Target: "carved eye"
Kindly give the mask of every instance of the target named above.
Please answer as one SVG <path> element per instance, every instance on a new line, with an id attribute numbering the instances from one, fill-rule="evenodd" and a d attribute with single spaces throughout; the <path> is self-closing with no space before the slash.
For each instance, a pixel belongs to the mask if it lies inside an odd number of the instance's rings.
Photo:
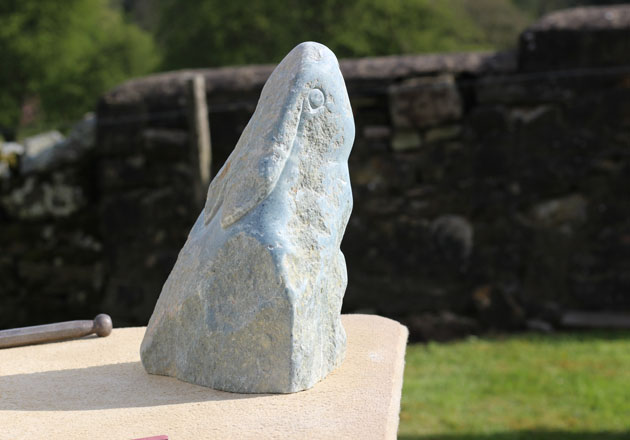
<path id="1" fill-rule="evenodd" d="M 309 102 L 312 109 L 316 109 L 320 107 L 324 104 L 325 99 L 324 95 L 321 90 L 317 89 L 314 89 L 310 91 L 309 96 Z"/>

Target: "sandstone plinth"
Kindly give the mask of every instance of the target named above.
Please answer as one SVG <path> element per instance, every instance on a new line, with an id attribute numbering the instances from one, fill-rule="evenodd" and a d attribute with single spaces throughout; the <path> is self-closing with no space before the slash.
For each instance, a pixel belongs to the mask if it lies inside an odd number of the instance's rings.
<path id="1" fill-rule="evenodd" d="M 177 440 L 206 438 L 221 439 L 396 439 L 407 329 L 394 321 L 376 316 L 358 315 L 342 315 L 342 321 L 348 336 L 348 348 L 345 363 L 311 389 L 300 393 L 265 395 L 227 393 L 183 382 L 173 378 L 146 374 L 140 362 L 138 350 L 145 328 L 114 329 L 111 336 L 0 350 L 0 438 L 5 439 L 131 439 L 163 434 Z"/>

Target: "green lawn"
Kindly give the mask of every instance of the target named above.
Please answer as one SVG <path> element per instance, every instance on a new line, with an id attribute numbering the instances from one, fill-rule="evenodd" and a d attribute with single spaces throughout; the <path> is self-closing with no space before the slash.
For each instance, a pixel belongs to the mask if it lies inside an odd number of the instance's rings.
<path id="1" fill-rule="evenodd" d="M 465 340 L 452 343 L 413 344 L 407 348 L 399 434 L 399 438 L 409 440 L 497 440 L 530 439 L 561 440 L 630 439 L 630 332 L 591 332 L 578 334 L 526 335 Z"/>

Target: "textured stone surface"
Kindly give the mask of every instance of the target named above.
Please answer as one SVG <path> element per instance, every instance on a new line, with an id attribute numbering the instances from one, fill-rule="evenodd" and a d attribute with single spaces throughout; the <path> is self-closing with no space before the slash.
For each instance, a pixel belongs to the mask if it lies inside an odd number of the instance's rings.
<path id="1" fill-rule="evenodd" d="M 226 391 L 252 393 L 288 393 L 310 388 L 341 363 L 345 354 L 346 336 L 340 321 L 341 304 L 347 281 L 345 261 L 339 247 L 353 205 L 347 163 L 354 138 L 354 124 L 345 85 L 334 54 L 321 44 L 303 43 L 295 48 L 274 71 L 263 89 L 257 108 L 233 152 L 210 186 L 204 211 L 197 220 L 160 295 L 142 344 L 141 357 L 146 370 L 151 373 L 174 376 L 186 381 Z"/>

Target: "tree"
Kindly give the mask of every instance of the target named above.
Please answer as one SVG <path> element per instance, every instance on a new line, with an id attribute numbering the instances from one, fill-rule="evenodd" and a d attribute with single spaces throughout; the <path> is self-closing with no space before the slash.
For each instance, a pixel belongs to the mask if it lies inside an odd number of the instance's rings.
<path id="1" fill-rule="evenodd" d="M 461 5 L 467 14 L 483 32 L 483 40 L 492 47 L 498 49 L 507 49 L 515 47 L 520 33 L 531 23 L 532 17 L 526 11 L 519 9 L 511 0 L 452 0 L 452 2 Z"/>
<path id="2" fill-rule="evenodd" d="M 130 77 L 143 74 L 153 70 L 160 60 L 150 36 L 135 26 L 126 22 L 119 11 L 111 8 L 107 0 L 66 0 L 62 3 L 51 0 L 3 0 L 0 4 L 0 109 L 0 126 L 9 132 L 15 132 L 19 125 L 21 106 L 26 100 L 34 98 L 39 101 L 45 117 L 48 121 L 72 120 L 93 107 L 100 94 L 110 87 Z"/>
<path id="3" fill-rule="evenodd" d="M 292 47 L 303 41 L 313 40 L 327 45 L 340 57 L 352 57 L 394 54 L 476 50 L 514 45 L 521 25 L 526 24 L 525 15 L 508 0 L 484 0 L 485 9 L 475 6 L 478 2 L 473 0 L 321 0 L 317 1 L 301 0 L 254 2 L 246 0 L 158 0 L 156 39 L 164 54 L 163 69 L 217 66 L 234 64 L 278 62 Z M 506 32 L 490 35 L 484 27 L 492 25 L 492 17 L 488 18 L 481 11 L 498 6 L 502 28 L 517 23 Z"/>

